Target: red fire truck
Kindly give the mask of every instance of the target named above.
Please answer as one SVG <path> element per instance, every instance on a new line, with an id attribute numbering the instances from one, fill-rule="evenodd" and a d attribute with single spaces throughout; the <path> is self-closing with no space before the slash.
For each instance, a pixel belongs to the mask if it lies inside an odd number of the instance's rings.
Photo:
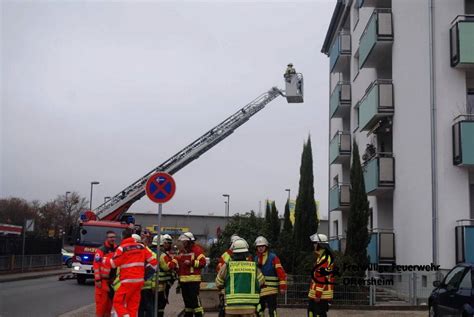
<path id="1" fill-rule="evenodd" d="M 125 214 L 132 204 L 142 198 L 145 194 L 145 185 L 149 177 L 156 172 L 165 172 L 172 175 L 203 154 L 223 140 L 268 104 L 279 96 L 285 97 L 288 103 L 303 103 L 303 77 L 301 73 L 296 73 L 293 68 L 288 72 L 284 75 L 286 87 L 286 91 L 275 87 L 264 93 L 223 121 L 177 153 L 163 163 L 146 174 L 94 210 L 86 212 L 83 217 L 77 242 L 74 249 L 74 255 L 72 267 L 72 273 L 76 274 L 78 283 L 83 285 L 87 278 L 93 278 L 92 262 L 96 248 L 103 243 L 108 230 L 115 231 L 119 239 L 122 231 L 134 220 L 128 218 Z"/>

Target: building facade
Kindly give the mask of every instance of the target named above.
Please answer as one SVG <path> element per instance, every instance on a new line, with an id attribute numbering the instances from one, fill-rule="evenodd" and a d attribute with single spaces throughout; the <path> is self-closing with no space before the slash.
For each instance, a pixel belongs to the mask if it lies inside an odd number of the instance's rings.
<path id="1" fill-rule="evenodd" d="M 329 104 L 329 228 L 332 246 L 343 250 L 350 206 L 350 171 L 352 144 L 355 139 L 358 144 L 364 171 L 365 186 L 369 198 L 371 215 L 369 221 L 371 236 L 368 251 L 371 263 L 386 264 L 439 264 L 443 268 L 450 268 L 458 262 L 474 260 L 474 221 L 474 193 L 474 15 L 474 0 L 338 0 L 327 33 L 322 52 L 329 56 L 330 99 Z"/>

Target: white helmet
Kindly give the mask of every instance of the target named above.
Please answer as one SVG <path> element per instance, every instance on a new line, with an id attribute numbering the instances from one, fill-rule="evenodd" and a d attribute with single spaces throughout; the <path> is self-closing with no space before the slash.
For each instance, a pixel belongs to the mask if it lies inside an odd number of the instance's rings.
<path id="1" fill-rule="evenodd" d="M 269 246 L 269 242 L 268 241 L 265 237 L 261 236 L 257 237 L 255 241 L 255 244 L 258 248 L 258 246 L 263 246 L 263 245 L 268 247 Z"/>
<path id="2" fill-rule="evenodd" d="M 328 244 L 328 237 L 326 235 L 322 234 L 314 233 L 316 234 L 314 234 L 310 236 L 310 240 L 314 243 L 321 243 Z"/>
<path id="3" fill-rule="evenodd" d="M 179 238 L 177 239 L 180 241 L 195 241 L 195 239 L 194 235 L 190 232 L 186 232 L 182 234 L 181 234 Z"/>
<path id="4" fill-rule="evenodd" d="M 243 253 L 248 252 L 248 248 L 249 248 L 248 244 L 244 239 L 240 238 L 233 242 L 231 249 L 232 249 L 233 253 Z"/>
<path id="5" fill-rule="evenodd" d="M 235 242 L 236 240 L 241 239 L 237 234 L 233 234 L 230 238 L 231 243 Z"/>
<path id="6" fill-rule="evenodd" d="M 172 241 L 172 237 L 168 234 L 163 234 L 165 235 L 161 235 L 160 240 L 160 246 L 163 246 L 164 243 L 167 242 L 171 243 Z"/>
<path id="7" fill-rule="evenodd" d="M 152 244 L 153 246 L 157 246 L 158 244 L 158 235 L 156 235 L 153 237 Z"/>
<path id="8" fill-rule="evenodd" d="M 140 236 L 141 235 L 136 234 L 132 234 L 132 238 L 136 241 L 135 242 L 139 243 L 143 241 L 142 240 Z"/>

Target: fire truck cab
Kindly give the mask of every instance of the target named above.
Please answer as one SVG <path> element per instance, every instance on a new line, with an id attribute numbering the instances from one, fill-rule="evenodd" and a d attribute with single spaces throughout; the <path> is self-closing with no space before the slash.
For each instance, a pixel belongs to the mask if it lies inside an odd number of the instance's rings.
<path id="1" fill-rule="evenodd" d="M 95 253 L 97 248 L 103 244 L 106 238 L 106 231 L 114 231 L 117 237 L 116 244 L 120 244 L 122 231 L 130 225 L 128 224 L 115 221 L 106 221 L 90 220 L 81 223 L 78 235 L 78 238 L 74 247 L 74 253 L 72 267 L 72 273 L 76 274 L 78 284 L 85 284 L 86 280 L 94 277 L 93 266 L 92 268 Z"/>

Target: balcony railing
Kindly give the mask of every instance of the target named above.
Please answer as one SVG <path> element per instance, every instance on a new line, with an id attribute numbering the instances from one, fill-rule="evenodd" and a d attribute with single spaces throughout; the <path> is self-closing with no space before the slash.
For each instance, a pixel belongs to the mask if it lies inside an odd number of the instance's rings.
<path id="1" fill-rule="evenodd" d="M 357 4 L 358 8 L 365 7 L 388 8 L 391 6 L 391 0 L 357 0 Z"/>
<path id="2" fill-rule="evenodd" d="M 361 131 L 366 131 L 372 129 L 381 118 L 394 115 L 393 85 L 391 80 L 376 80 L 367 88 L 366 93 L 356 106 L 358 109 L 358 124 Z"/>
<path id="3" fill-rule="evenodd" d="M 369 244 L 367 248 L 367 252 L 369 257 L 369 263 L 374 264 L 388 264 L 395 263 L 395 235 L 392 229 L 373 229 L 370 233 L 370 240 Z"/>
<path id="4" fill-rule="evenodd" d="M 474 263 L 474 219 L 463 219 L 458 221 L 455 229 L 456 237 L 456 263 L 467 262 Z"/>
<path id="5" fill-rule="evenodd" d="M 465 15 L 456 17 L 451 24 L 450 35 L 450 61 L 452 67 L 461 68 L 470 68 L 474 67 L 474 15 Z"/>
<path id="6" fill-rule="evenodd" d="M 344 235 L 337 235 L 339 236 L 335 236 L 329 237 L 329 245 L 332 250 L 340 252 L 344 252 L 345 251 L 346 243 L 346 236 Z"/>
<path id="7" fill-rule="evenodd" d="M 463 115 L 456 118 L 452 128 L 453 134 L 453 164 L 459 166 L 474 166 L 474 115 Z"/>
<path id="8" fill-rule="evenodd" d="M 330 211 L 335 210 L 346 210 L 350 208 L 350 185 L 348 184 L 337 184 L 331 188 L 329 193 L 330 199 L 329 205 L 330 209 Z"/>
<path id="9" fill-rule="evenodd" d="M 337 131 L 336 135 L 334 136 L 330 142 L 330 164 L 339 164 L 350 161 L 351 151 L 351 134 L 348 132 Z"/>
<path id="10" fill-rule="evenodd" d="M 330 118 L 336 118 L 343 117 L 347 116 L 350 112 L 351 102 L 351 86 L 349 82 L 338 82 L 332 93 L 330 97 Z"/>
<path id="11" fill-rule="evenodd" d="M 359 68 L 370 68 L 377 67 L 379 63 L 391 62 L 391 51 L 393 40 L 393 35 L 392 14 L 390 9 L 375 9 L 373 12 L 359 41 Z"/>
<path id="12" fill-rule="evenodd" d="M 393 190 L 395 183 L 395 162 L 394 158 L 391 153 L 378 153 L 372 158 L 364 163 L 363 167 L 365 186 L 366 191 L 368 195 L 378 195 L 378 194 Z"/>
<path id="13" fill-rule="evenodd" d="M 341 32 L 337 37 L 334 42 L 330 50 L 330 68 L 331 72 L 341 72 L 345 70 L 349 71 L 350 70 L 351 44 L 351 37 L 349 33 Z"/>

